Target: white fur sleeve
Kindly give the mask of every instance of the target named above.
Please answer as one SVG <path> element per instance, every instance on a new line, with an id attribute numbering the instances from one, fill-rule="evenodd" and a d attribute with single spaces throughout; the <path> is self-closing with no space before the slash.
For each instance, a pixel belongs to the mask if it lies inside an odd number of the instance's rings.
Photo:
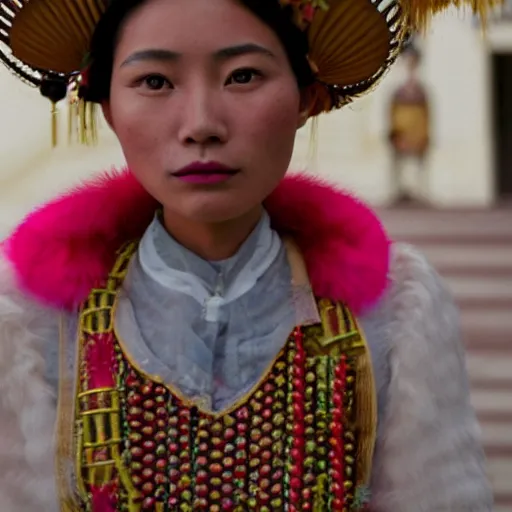
<path id="1" fill-rule="evenodd" d="M 480 441 L 480 431 L 469 398 L 469 387 L 458 324 L 458 312 L 450 296 L 438 276 L 422 256 L 409 246 L 397 245 L 394 249 L 391 277 L 393 286 L 387 299 L 391 301 L 392 318 L 389 335 L 391 342 L 389 360 L 391 375 L 386 406 L 375 455 L 372 507 L 372 512 L 490 512 L 492 508 L 492 494 L 485 473 L 485 463 Z"/>
<path id="2" fill-rule="evenodd" d="M 57 510 L 55 490 L 53 436 L 55 417 L 55 401 L 54 392 L 45 381 L 44 370 L 45 365 L 43 351 L 50 336 L 54 338 L 57 316 L 28 301 L 17 291 L 12 278 L 12 270 L 0 253 L 0 511 L 5 512 L 52 512 Z"/>

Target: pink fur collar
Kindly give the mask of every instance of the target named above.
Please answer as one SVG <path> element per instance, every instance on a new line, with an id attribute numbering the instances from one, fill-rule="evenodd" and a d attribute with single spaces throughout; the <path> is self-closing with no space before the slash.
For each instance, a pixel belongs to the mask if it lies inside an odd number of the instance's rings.
<path id="1" fill-rule="evenodd" d="M 106 174 L 45 205 L 28 216 L 5 243 L 5 252 L 14 269 L 20 288 L 40 301 L 55 307 L 72 310 L 85 298 L 91 289 L 103 281 L 113 264 L 116 251 L 124 242 L 141 236 L 153 217 L 157 204 L 141 187 L 129 171 Z M 266 205 L 274 227 L 279 233 L 291 235 L 302 250 L 315 294 L 322 297 L 343 301 L 358 314 L 375 303 L 386 288 L 389 262 L 389 243 L 381 224 L 370 209 L 348 195 L 315 179 L 301 175 L 293 175 L 285 178 L 268 199 Z"/>

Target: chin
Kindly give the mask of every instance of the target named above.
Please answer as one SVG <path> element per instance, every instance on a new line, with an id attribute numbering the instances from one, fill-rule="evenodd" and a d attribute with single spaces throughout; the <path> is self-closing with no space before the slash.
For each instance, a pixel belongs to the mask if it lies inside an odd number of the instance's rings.
<path id="1" fill-rule="evenodd" d="M 246 205 L 230 203 L 229 201 L 207 201 L 197 204 L 189 205 L 180 212 L 182 216 L 192 221 L 200 223 L 221 223 L 242 217 L 250 213 L 254 208 L 248 210 Z"/>

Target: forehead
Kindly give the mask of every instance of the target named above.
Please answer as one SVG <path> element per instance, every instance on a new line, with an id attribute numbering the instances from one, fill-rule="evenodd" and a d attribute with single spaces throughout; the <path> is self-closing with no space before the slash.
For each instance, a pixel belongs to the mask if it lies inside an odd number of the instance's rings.
<path id="1" fill-rule="evenodd" d="M 119 35 L 117 52 L 122 55 L 144 48 L 167 48 L 184 53 L 212 52 L 219 48 L 251 42 L 265 46 L 277 54 L 284 56 L 284 51 L 278 38 L 274 31 L 238 0 L 147 0 L 125 20 Z"/>

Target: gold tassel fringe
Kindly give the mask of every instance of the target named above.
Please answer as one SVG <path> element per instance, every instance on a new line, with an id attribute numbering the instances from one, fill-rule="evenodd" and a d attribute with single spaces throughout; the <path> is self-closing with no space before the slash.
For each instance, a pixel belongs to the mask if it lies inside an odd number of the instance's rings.
<path id="1" fill-rule="evenodd" d="M 78 84 L 71 92 L 69 96 L 68 115 L 68 144 L 78 143 L 88 146 L 96 145 L 98 141 L 98 135 L 97 131 L 98 127 L 97 118 L 97 107 L 94 103 L 87 102 L 78 96 Z"/>
<path id="2" fill-rule="evenodd" d="M 317 170 L 318 157 L 319 137 L 319 117 L 314 117 L 309 120 L 310 126 L 309 141 L 307 158 L 308 168 L 309 169 Z"/>
<path id="3" fill-rule="evenodd" d="M 51 105 L 51 137 L 52 147 L 56 147 L 58 140 L 58 110 L 56 102 L 52 102 Z"/>
<path id="4" fill-rule="evenodd" d="M 484 30 L 490 14 L 503 3 L 503 0 L 402 0 L 401 5 L 412 29 L 419 32 L 425 32 L 429 25 L 431 17 L 443 10 L 453 6 L 459 9 L 470 8 L 474 14 L 480 18 L 481 24 Z"/>
<path id="5" fill-rule="evenodd" d="M 86 101 L 78 96 L 79 80 L 71 85 L 68 95 L 68 145 L 77 143 L 89 146 L 97 145 L 98 140 L 97 105 Z M 51 141 L 54 148 L 58 145 L 58 135 L 59 131 L 58 120 L 58 111 L 57 104 L 52 102 L 51 107 Z"/>
<path id="6" fill-rule="evenodd" d="M 377 421 L 377 403 L 376 390 L 371 359 L 370 352 L 360 326 L 358 324 L 358 328 L 362 334 L 365 345 L 365 350 L 357 356 L 355 390 L 356 412 L 356 423 L 360 430 L 358 449 L 358 465 L 357 469 L 358 479 L 360 482 L 368 485 L 370 480 L 376 435 Z"/>

